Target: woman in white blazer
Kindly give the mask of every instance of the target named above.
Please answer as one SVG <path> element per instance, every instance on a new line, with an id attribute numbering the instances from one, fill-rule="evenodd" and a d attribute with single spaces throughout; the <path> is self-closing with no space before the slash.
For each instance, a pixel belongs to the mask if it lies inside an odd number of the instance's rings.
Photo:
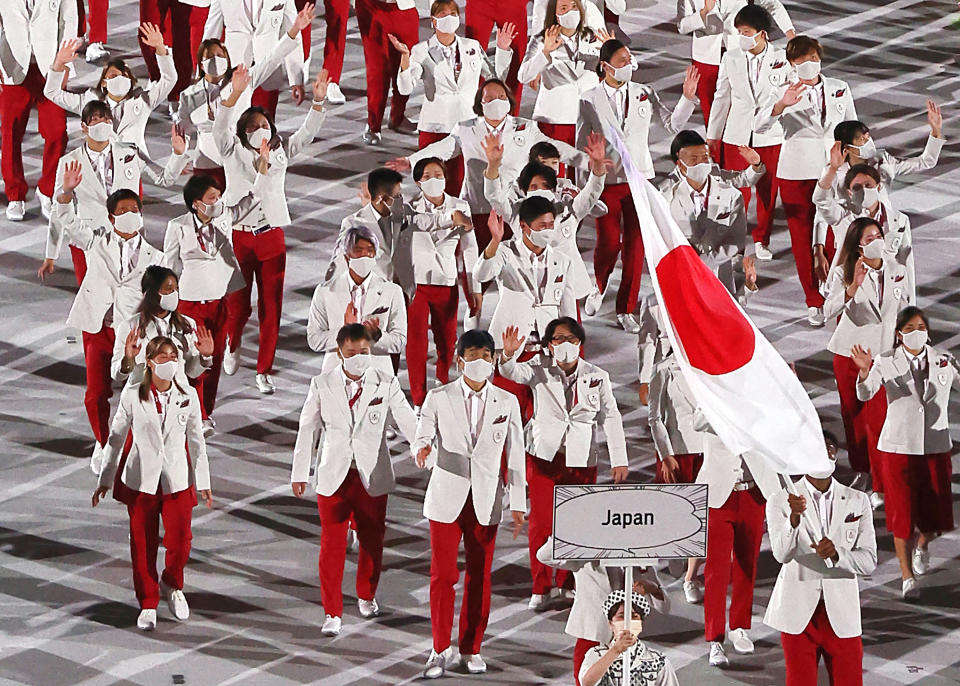
<path id="1" fill-rule="evenodd" d="M 837 258 L 837 266 L 831 269 L 827 282 L 827 294 L 824 311 L 827 318 L 838 322 L 827 348 L 833 355 L 833 365 L 851 467 L 858 472 L 871 474 L 873 482 L 871 500 L 875 508 L 883 502 L 884 472 L 875 453 L 886 410 L 886 402 L 882 392 L 866 403 L 858 398 L 856 388 L 858 367 L 851 354 L 855 346 L 872 351 L 890 350 L 895 342 L 896 323 L 899 312 L 915 302 L 916 295 L 910 284 L 906 268 L 897 260 L 897 254 L 885 245 L 883 228 L 873 218 L 861 217 L 851 222 Z"/>
<path id="2" fill-rule="evenodd" d="M 141 383 L 128 386 L 123 390 L 111 427 L 98 485 L 92 497 L 94 508 L 112 487 L 115 499 L 127 506 L 130 523 L 130 547 L 134 586 L 141 610 L 137 622 L 140 630 L 149 631 L 155 629 L 160 595 L 165 597 L 173 617 L 180 622 L 189 618 L 189 606 L 183 593 L 185 567 L 189 558 L 192 537 L 191 512 L 198 502 L 198 493 L 208 508 L 213 506 L 206 446 L 203 437 L 199 399 L 192 388 L 178 384 L 174 379 L 178 368 L 178 347 L 168 338 L 159 335 L 147 344 L 145 354 L 147 367 Z M 159 534 L 161 519 L 163 524 L 164 570 L 158 578 L 157 556 L 161 541 Z M 132 438 L 129 453 L 122 455 L 129 434 Z"/>
<path id="3" fill-rule="evenodd" d="M 233 71 L 230 96 L 221 102 L 214 120 L 214 138 L 223 162 L 227 184 L 224 200 L 227 206 L 234 206 L 257 186 L 261 190 L 253 194 L 256 200 L 245 214 L 235 219 L 232 239 L 234 252 L 245 281 L 244 288 L 231 294 L 228 299 L 227 344 L 224 367 L 237 368 L 243 330 L 252 312 L 251 299 L 254 279 L 258 287 L 258 312 L 260 339 L 255 381 L 260 394 L 272 394 L 275 387 L 271 376 L 279 331 L 286 257 L 284 227 L 290 223 L 285 190 L 286 166 L 310 144 L 319 131 L 325 117 L 323 102 L 327 86 L 327 73 L 321 69 L 313 83 L 313 104 L 300 128 L 285 140 L 280 137 L 272 117 L 261 107 L 250 107 L 234 121 L 234 108 L 251 82 L 250 72 L 242 64 Z M 257 159 L 270 155 L 265 171 Z"/>
<path id="4" fill-rule="evenodd" d="M 431 23 L 435 33 L 428 40 L 419 42 L 410 49 L 393 35 L 389 36 L 392 46 L 400 53 L 400 69 L 397 76 L 397 89 L 401 95 L 410 95 L 419 82 L 424 86 L 424 101 L 421 107 L 418 125 L 418 148 L 421 149 L 444 138 L 451 133 L 456 124 L 473 117 L 473 102 L 481 81 L 492 78 L 505 79 L 512 57 L 511 45 L 516 35 L 516 28 L 509 22 L 497 30 L 495 61 L 492 66 L 486 54 L 486 46 L 473 39 L 459 37 L 456 32 L 460 25 L 460 10 L 456 0 L 438 0 L 431 5 Z M 455 196 L 460 193 L 463 177 L 463 157 L 458 155 L 446 161 L 446 192 Z"/>
<path id="5" fill-rule="evenodd" d="M 859 346 L 853 348 L 853 357 L 858 369 L 857 398 L 867 402 L 883 389 L 886 403 L 886 415 L 878 441 L 884 475 L 887 527 L 894 537 L 895 549 L 902 573 L 904 597 L 913 597 L 917 592 L 915 576 L 926 574 L 929 568 L 929 541 L 954 528 L 954 520 L 951 488 L 952 472 L 948 411 L 951 389 L 960 389 L 960 366 L 949 352 L 939 350 L 929 344 L 929 323 L 923 310 L 912 306 L 901 310 L 897 320 L 897 339 L 893 348 L 874 358 L 870 349 Z M 911 560 L 910 550 L 915 529 L 919 533 Z"/>
<path id="6" fill-rule="evenodd" d="M 145 23 L 140 26 L 139 32 L 145 44 L 155 50 L 160 71 L 159 79 L 148 84 L 146 88 L 139 87 L 132 70 L 122 59 L 112 59 L 104 67 L 96 86 L 81 93 L 63 90 L 63 78 L 66 65 L 76 59 L 82 39 L 73 39 L 65 42 L 60 48 L 47 76 L 44 95 L 65 110 L 80 114 L 86 104 L 92 100 L 107 102 L 111 109 L 114 131 L 118 140 L 136 145 L 145 155 L 149 154 L 145 139 L 145 128 L 153 110 L 164 101 L 176 82 L 177 76 L 172 53 L 164 44 L 162 30 L 154 24 Z"/>

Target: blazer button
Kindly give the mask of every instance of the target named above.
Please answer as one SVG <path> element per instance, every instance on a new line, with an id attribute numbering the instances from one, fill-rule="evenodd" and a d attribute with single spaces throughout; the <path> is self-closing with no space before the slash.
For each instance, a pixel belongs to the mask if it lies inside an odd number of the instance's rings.
<path id="1" fill-rule="evenodd" d="M 919 413 L 923 413 L 925 408 L 921 407 L 919 408 L 918 409 Z"/>

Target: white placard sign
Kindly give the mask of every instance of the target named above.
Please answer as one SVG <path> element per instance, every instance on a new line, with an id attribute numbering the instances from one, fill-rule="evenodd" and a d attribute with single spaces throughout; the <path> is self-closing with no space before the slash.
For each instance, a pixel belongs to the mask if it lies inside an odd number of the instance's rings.
<path id="1" fill-rule="evenodd" d="M 554 494 L 553 558 L 560 560 L 606 560 L 627 562 L 652 558 L 673 559 L 705 557 L 707 541 L 707 484 L 633 484 L 627 485 L 578 485 L 556 486 Z"/>

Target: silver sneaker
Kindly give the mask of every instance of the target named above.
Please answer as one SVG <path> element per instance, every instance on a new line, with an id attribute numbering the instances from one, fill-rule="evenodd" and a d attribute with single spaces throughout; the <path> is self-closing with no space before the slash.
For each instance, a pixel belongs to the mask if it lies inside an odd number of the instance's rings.
<path id="1" fill-rule="evenodd" d="M 257 373 L 255 380 L 258 389 L 261 394 L 268 395 L 272 394 L 276 390 L 270 374 L 261 374 Z"/>

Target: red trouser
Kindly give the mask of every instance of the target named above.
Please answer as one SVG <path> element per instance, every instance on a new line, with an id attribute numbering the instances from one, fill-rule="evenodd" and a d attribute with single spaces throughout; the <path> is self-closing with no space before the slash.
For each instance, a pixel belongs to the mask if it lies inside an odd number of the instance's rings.
<path id="1" fill-rule="evenodd" d="M 694 483 L 703 463 L 703 455 L 699 453 L 697 454 L 679 454 L 673 456 L 679 466 L 678 472 L 674 475 L 676 483 Z M 655 483 L 666 483 L 663 478 L 662 462 L 658 454 L 656 461 Z"/>
<path id="2" fill-rule="evenodd" d="M 491 570 L 498 524 L 480 525 L 476 517 L 471 493 L 467 497 L 460 514 L 453 523 L 430 522 L 431 558 L 430 600 L 431 623 L 434 649 L 438 654 L 450 646 L 456 593 L 455 586 L 459 580 L 457 561 L 461 536 L 464 544 L 465 558 L 464 587 L 459 626 L 459 650 L 461 655 L 479 654 L 489 615 L 491 591 Z"/>
<path id="3" fill-rule="evenodd" d="M 483 253 L 491 239 L 490 231 L 488 226 L 489 212 L 487 213 L 471 213 L 471 220 L 473 225 L 478 246 L 479 253 Z M 503 242 L 513 237 L 513 233 L 511 227 L 505 223 L 504 230 Z"/>
<path id="4" fill-rule="evenodd" d="M 71 258 L 74 268 L 78 286 L 82 286 L 82 282 L 86 273 L 86 265 L 85 254 L 83 250 L 73 245 L 69 245 L 69 247 Z"/>
<path id="5" fill-rule="evenodd" d="M 532 594 L 546 594 L 555 586 L 559 588 L 572 587 L 572 578 L 569 570 L 559 569 L 555 570 L 537 560 L 537 552 L 546 542 L 553 531 L 554 485 L 571 485 L 594 484 L 597 478 L 597 467 L 566 467 L 564 455 L 558 453 L 551 462 L 538 458 L 528 453 L 526 473 L 530 503 L 528 539 L 529 552 L 533 585 Z"/>
<path id="6" fill-rule="evenodd" d="M 512 22 L 516 26 L 517 34 L 512 45 L 513 54 L 511 63 L 505 82 L 513 91 L 516 107 L 512 114 L 518 115 L 522 92 L 522 86 L 517 77 L 519 68 L 524 56 L 527 44 L 527 8 L 528 0 L 466 0 L 465 11 L 465 37 L 479 41 L 483 49 L 487 49 L 495 25 L 502 28 L 506 23 Z"/>
<path id="7" fill-rule="evenodd" d="M 164 570 L 162 574 L 163 583 L 172 589 L 183 590 L 183 571 L 189 559 L 192 537 L 191 527 L 192 509 L 196 503 L 196 493 L 192 487 L 169 495 L 154 495 L 138 492 L 133 500 L 127 504 L 130 523 L 130 545 L 134 587 L 141 609 L 157 609 L 159 598 L 157 555 L 160 542 L 159 527 L 162 518 L 164 528 L 163 543 L 165 550 Z"/>
<path id="8" fill-rule="evenodd" d="M 279 90 L 268 90 L 258 86 L 253 92 L 251 96 L 251 106 L 256 106 L 264 108 L 270 115 L 271 119 L 275 119 L 279 98 Z"/>
<path id="9" fill-rule="evenodd" d="M 212 366 L 195 379 L 191 379 L 191 384 L 197 391 L 200 400 L 203 417 L 207 418 L 214 410 L 224 354 L 226 336 L 227 306 L 226 297 L 215 300 L 203 301 L 192 301 L 180 300 L 178 309 L 181 314 L 192 318 L 197 324 L 206 327 L 213 337 L 214 347 Z"/>
<path id="10" fill-rule="evenodd" d="M 718 81 L 719 65 L 712 65 L 693 60 L 692 63 L 699 70 L 700 78 L 697 87 L 697 95 L 702 111 L 705 127 L 708 123 L 711 109 Z"/>
<path id="11" fill-rule="evenodd" d="M 330 82 L 339 84 L 341 78 L 344 60 L 346 35 L 350 8 L 350 0 L 323 0 L 326 29 L 324 48 L 323 69 L 327 69 Z"/>
<path id="12" fill-rule="evenodd" d="M 35 104 L 38 114 L 38 130 L 44 140 L 41 175 L 37 185 L 38 191 L 49 197 L 53 195 L 58 163 L 65 150 L 67 140 L 66 129 L 66 116 L 65 111 L 43 96 L 45 80 L 35 63 L 31 64 L 21 85 L 4 85 L 0 102 L 0 152 L 2 156 L 0 163 L 8 202 L 25 200 L 28 188 L 24 173 L 22 155 L 22 143 L 30 116 L 31 109 Z"/>
<path id="13" fill-rule="evenodd" d="M 851 468 L 859 472 L 870 472 L 872 476 L 872 489 L 879 493 L 884 493 L 884 477 L 877 451 L 877 442 L 886 417 L 887 405 L 885 390 L 882 386 L 870 401 L 862 402 L 857 398 L 856 387 L 859 369 L 849 356 L 834 355 L 833 360 L 834 373 L 840 400 L 840 409 L 845 432 L 847 449 Z"/>
<path id="14" fill-rule="evenodd" d="M 227 321 L 225 327 L 231 351 L 240 347 L 243 330 L 252 312 L 251 303 L 252 287 L 255 279 L 258 292 L 257 307 L 260 337 L 257 364 L 257 373 L 268 374 L 272 370 L 278 338 L 282 306 L 286 256 L 283 228 L 274 228 L 258 235 L 245 231 L 233 230 L 233 249 L 245 281 L 245 288 L 227 295 Z"/>
<path id="15" fill-rule="evenodd" d="M 147 22 L 156 24 L 163 30 L 166 44 L 171 48 L 177 75 L 177 81 L 167 98 L 171 101 L 177 101 L 182 90 L 191 84 L 196 67 L 195 58 L 199 45 L 202 40 L 204 27 L 208 13 L 208 7 L 197 7 L 178 0 L 140 0 L 140 23 Z M 154 50 L 145 44 L 140 35 L 139 44 L 151 80 L 159 80 L 160 72 Z"/>
<path id="16" fill-rule="evenodd" d="M 432 331 L 437 354 L 436 379 L 445 385 L 449 380 L 449 370 L 455 349 L 457 334 L 458 295 L 457 286 L 443 286 L 418 284 L 413 298 L 408 307 L 406 355 L 411 397 L 413 404 L 418 407 L 423 404 L 427 390 L 426 375 L 428 348 L 427 334 L 428 328 Z"/>
<path id="17" fill-rule="evenodd" d="M 608 208 L 608 213 L 596 218 L 597 240 L 594 256 L 595 275 L 601 293 L 605 290 L 622 248 L 622 275 L 615 308 L 618 314 L 632 313 L 637 305 L 644 262 L 644 251 L 639 222 L 627 183 L 607 185 L 599 198 Z"/>
<path id="18" fill-rule="evenodd" d="M 752 233 L 752 240 L 768 247 L 773 223 L 776 200 L 779 188 L 779 181 L 776 176 L 780 152 L 780 144 L 770 146 L 758 146 L 753 148 L 759 155 L 767 170 L 755 185 L 757 204 L 757 224 Z M 723 143 L 723 156 L 724 168 L 730 170 L 745 170 L 749 165 L 741 155 L 737 146 Z M 744 209 L 748 209 L 751 196 L 751 187 L 740 188 L 744 198 Z"/>
<path id="19" fill-rule="evenodd" d="M 599 645 L 599 642 L 578 638 L 575 645 L 573 660 L 575 682 L 576 686 L 580 686 L 579 675 L 580 670 L 585 657 L 588 651 L 592 648 Z"/>
<path id="20" fill-rule="evenodd" d="M 951 531 L 954 527 L 951 490 L 952 468 L 950 452 L 919 455 L 879 452 L 877 456 L 872 456 L 880 469 L 884 472 L 886 527 L 896 538 L 907 540 L 911 538 L 915 529 L 927 534 Z"/>
<path id="21" fill-rule="evenodd" d="M 831 626 L 822 598 L 804 632 L 798 635 L 780 633 L 784 653 L 786 673 L 786 686 L 818 686 L 818 662 L 822 654 L 829 674 L 831 686 L 863 686 L 862 666 L 863 650 L 861 636 L 840 639 Z"/>
<path id="22" fill-rule="evenodd" d="M 367 493 L 356 469 L 350 469 L 343 482 L 334 494 L 327 496 L 318 495 L 318 510 L 321 523 L 321 532 L 319 560 L 319 571 L 322 604 L 327 615 L 341 617 L 343 610 L 342 583 L 346 550 L 346 535 L 351 519 L 355 520 L 359 546 L 357 566 L 356 591 L 358 599 L 374 600 L 381 572 L 387 501 L 387 494 L 374 497 Z"/>
<path id="23" fill-rule="evenodd" d="M 799 180 L 789 180 L 780 178 L 779 183 L 780 198 L 784 208 L 791 240 L 791 250 L 795 260 L 798 277 L 804 292 L 807 307 L 822 307 L 825 299 L 818 289 L 813 267 L 812 246 L 813 228 L 816 209 L 811 197 L 817 182 L 817 179 Z"/>
<path id="24" fill-rule="evenodd" d="M 104 446 L 109 435 L 110 411 L 110 399 L 112 395 L 112 384 L 111 367 L 115 338 L 114 329 L 105 325 L 98 333 L 82 332 L 82 337 L 86 370 L 86 387 L 84 403 L 89 420 L 95 439 Z"/>
<path id="25" fill-rule="evenodd" d="M 307 27 L 301 30 L 302 53 L 305 62 L 310 57 L 311 49 L 312 25 L 308 25 Z M 311 0 L 295 0 L 295 6 L 298 12 L 304 8 Z"/>
<path id="26" fill-rule="evenodd" d="M 109 0 L 88 0 L 88 13 L 87 17 L 89 25 L 89 32 L 88 39 L 90 43 L 105 43 L 107 39 L 107 16 Z"/>
<path id="27" fill-rule="evenodd" d="M 709 542 L 704 570 L 704 591 L 705 641 L 724 641 L 727 591 L 732 579 L 729 625 L 731 629 L 750 629 L 752 621 L 752 607 L 757 564 L 764 527 L 765 503 L 759 490 L 755 487 L 748 490 L 733 491 L 721 507 L 708 509 L 708 538 Z"/>
<path id="28" fill-rule="evenodd" d="M 388 91 L 392 83 L 393 93 L 391 102 L 390 125 L 396 127 L 403 121 L 408 96 L 401 95 L 397 88 L 396 79 L 400 62 L 400 54 L 392 46 L 387 36 L 391 34 L 411 49 L 419 40 L 419 18 L 416 8 L 401 10 L 396 5 L 375 0 L 356 0 L 356 13 L 362 42 L 366 67 L 367 95 L 367 124 L 371 132 L 381 132 Z"/>
<path id="29" fill-rule="evenodd" d="M 543 122 L 538 122 L 538 126 L 543 133 L 549 137 L 566 143 L 572 146 L 576 146 L 576 124 L 555 124 Z M 573 179 L 573 168 L 568 167 L 561 162 L 558 172 L 558 177 L 567 176 L 565 177 Z"/>
<path id="30" fill-rule="evenodd" d="M 445 191 L 452 196 L 458 197 L 460 192 L 464 175 L 464 164 L 462 154 L 445 161 L 445 178 L 446 184 Z M 420 131 L 418 141 L 418 148 L 421 149 L 450 135 L 445 133 L 440 133 Z"/>

